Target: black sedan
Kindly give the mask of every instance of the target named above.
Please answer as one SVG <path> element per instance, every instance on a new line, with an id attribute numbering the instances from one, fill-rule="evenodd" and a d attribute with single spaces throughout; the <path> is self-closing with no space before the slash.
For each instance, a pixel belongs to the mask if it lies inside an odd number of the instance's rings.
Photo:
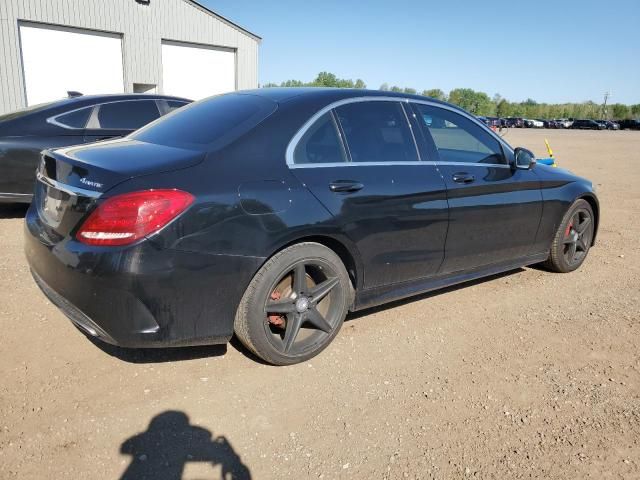
<path id="1" fill-rule="evenodd" d="M 36 195 L 26 215 L 26 253 L 34 278 L 45 294 L 88 334 L 124 347 L 159 347 L 227 342 L 234 333 L 250 350 L 267 362 L 283 365 L 303 361 L 321 352 L 337 334 L 348 312 L 528 265 L 542 263 L 556 272 L 569 272 L 581 266 L 595 240 L 599 219 L 598 201 L 591 183 L 564 170 L 537 164 L 531 151 L 511 146 L 471 115 L 455 106 L 418 96 L 373 91 L 330 89 L 263 89 L 213 97 L 185 107 L 123 139 L 45 152 L 39 167 Z"/>
<path id="2" fill-rule="evenodd" d="M 594 120 L 586 119 L 578 119 L 573 122 L 571 127 L 572 129 L 595 130 L 604 130 L 608 127 Z"/>
<path id="3" fill-rule="evenodd" d="M 0 116 L 0 202 L 30 203 L 32 197 L 36 170 L 42 150 L 92 142 L 126 135 L 167 113 L 191 102 L 186 99 L 156 95 L 128 94 L 122 95 L 78 96 L 50 103 L 35 106 Z"/>

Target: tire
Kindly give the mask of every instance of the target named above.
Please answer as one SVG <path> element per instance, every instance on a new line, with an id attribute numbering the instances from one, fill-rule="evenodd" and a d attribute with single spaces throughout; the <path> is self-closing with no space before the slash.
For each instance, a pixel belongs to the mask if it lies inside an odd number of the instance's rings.
<path id="1" fill-rule="evenodd" d="M 581 266 L 588 254 L 594 237 L 595 219 L 591 205 L 585 199 L 578 199 L 571 206 L 566 213 L 553 239 L 549 257 L 543 264 L 549 270 L 560 273 L 567 273 L 575 270 Z"/>
<path id="2" fill-rule="evenodd" d="M 275 365 L 288 365 L 303 362 L 315 356 L 327 347 L 339 332 L 353 299 L 353 289 L 346 269 L 340 258 L 330 249 L 318 243 L 305 242 L 291 246 L 277 253 L 266 262 L 255 275 L 244 294 L 237 311 L 234 326 L 235 334 L 245 347 L 266 362 Z"/>

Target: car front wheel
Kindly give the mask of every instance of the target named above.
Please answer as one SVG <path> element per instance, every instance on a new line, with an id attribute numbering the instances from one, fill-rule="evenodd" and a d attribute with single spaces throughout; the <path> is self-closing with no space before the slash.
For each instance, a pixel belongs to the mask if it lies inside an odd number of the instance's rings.
<path id="1" fill-rule="evenodd" d="M 580 267 L 586 258 L 593 240 L 595 229 L 594 214 L 591 206 L 585 199 L 578 199 L 569 209 L 565 215 L 554 237 L 548 258 L 544 265 L 551 270 L 562 273 L 571 272 Z"/>
<path id="2" fill-rule="evenodd" d="M 243 297 L 237 311 L 234 327 L 236 335 L 245 346 L 264 361 L 276 365 L 287 365 L 306 361 L 319 353 L 330 344 L 342 326 L 352 300 L 352 286 L 346 270 L 341 260 L 332 250 L 318 243 L 305 242 L 286 248 L 269 259 L 254 276 Z"/>

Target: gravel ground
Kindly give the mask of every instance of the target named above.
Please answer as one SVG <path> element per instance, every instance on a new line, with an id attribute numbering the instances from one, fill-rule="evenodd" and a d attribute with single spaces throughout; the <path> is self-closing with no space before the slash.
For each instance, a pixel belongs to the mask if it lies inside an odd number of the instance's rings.
<path id="1" fill-rule="evenodd" d="M 338 338 L 323 354 L 307 363 L 287 368 L 268 367 L 252 359 L 237 345 L 161 351 L 129 351 L 95 345 L 84 336 L 36 289 L 22 253 L 22 208 L 1 208 L 0 218 L 0 478 L 108 478 L 326 478 L 640 478 L 640 224 L 640 132 L 509 131 L 506 140 L 544 154 L 544 137 L 548 138 L 561 165 L 594 181 L 601 199 L 602 219 L 598 242 L 580 271 L 564 275 L 528 268 L 350 316 Z"/>

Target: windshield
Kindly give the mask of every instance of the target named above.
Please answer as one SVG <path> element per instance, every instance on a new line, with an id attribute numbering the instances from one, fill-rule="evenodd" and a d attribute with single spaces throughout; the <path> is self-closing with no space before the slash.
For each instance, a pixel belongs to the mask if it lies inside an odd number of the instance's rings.
<path id="1" fill-rule="evenodd" d="M 0 122 L 11 120 L 21 117 L 28 114 L 45 108 L 51 105 L 56 102 L 47 102 L 49 103 L 44 103 L 31 106 L 8 113 L 0 116 Z"/>
<path id="2" fill-rule="evenodd" d="M 201 149 L 205 147 L 213 147 L 236 139 L 250 130 L 274 112 L 278 108 L 276 103 L 263 97 L 255 95 L 233 93 L 213 97 L 199 101 L 177 110 L 166 116 L 133 133 L 129 138 L 144 142 L 176 147 Z"/>

